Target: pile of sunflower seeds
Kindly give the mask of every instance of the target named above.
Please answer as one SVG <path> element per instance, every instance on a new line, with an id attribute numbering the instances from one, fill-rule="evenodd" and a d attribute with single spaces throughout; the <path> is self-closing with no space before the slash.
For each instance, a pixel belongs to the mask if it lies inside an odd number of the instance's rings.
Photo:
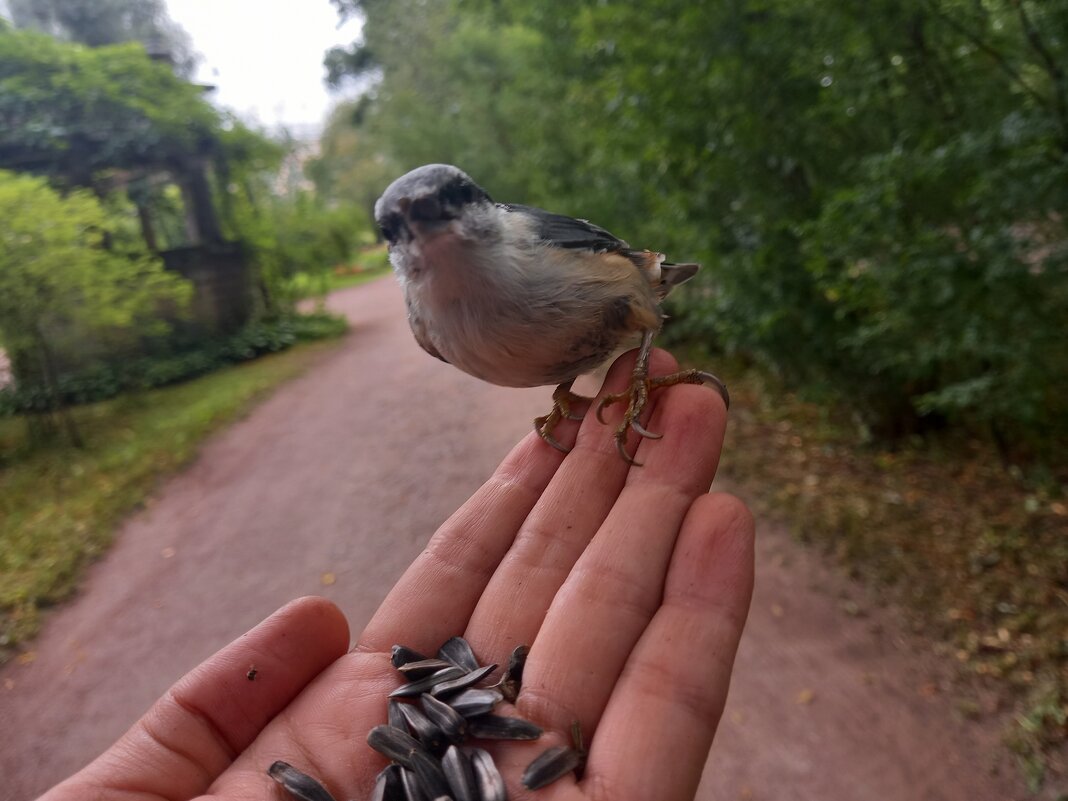
<path id="1" fill-rule="evenodd" d="M 443 644 L 435 657 L 428 657 L 402 645 L 393 645 L 391 663 L 408 681 L 388 695 L 388 723 L 374 727 L 368 735 L 368 745 L 392 761 L 377 777 L 371 801 L 507 801 L 508 795 L 503 779 L 487 750 L 466 744 L 469 738 L 487 740 L 536 740 L 543 731 L 529 720 L 492 714 L 498 702 L 514 702 L 518 695 L 528 648 L 520 645 L 512 653 L 507 667 L 495 685 L 475 687 L 497 669 L 497 665 L 480 665 L 470 645 L 461 637 L 453 637 Z M 585 754 L 576 724 L 572 733 L 576 747 L 559 746 L 547 749 L 528 766 L 520 780 L 526 789 L 539 789 L 584 766 Z M 335 801 L 320 782 L 280 760 L 270 766 L 268 773 L 298 801 Z"/>

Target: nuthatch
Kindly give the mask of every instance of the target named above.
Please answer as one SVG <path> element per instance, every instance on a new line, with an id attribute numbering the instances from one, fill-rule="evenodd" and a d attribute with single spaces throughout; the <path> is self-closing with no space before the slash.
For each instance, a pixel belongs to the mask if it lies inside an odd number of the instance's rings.
<path id="1" fill-rule="evenodd" d="M 658 438 L 638 422 L 651 390 L 680 383 L 710 383 L 730 403 L 724 384 L 708 372 L 689 370 L 658 378 L 647 376 L 652 342 L 664 319 L 659 305 L 674 287 L 693 277 L 700 265 L 667 263 L 663 254 L 630 248 L 626 242 L 590 222 L 523 205 L 495 203 L 467 174 L 452 165 L 433 164 L 420 167 L 395 180 L 375 204 L 375 219 L 389 245 L 390 259 L 404 292 L 410 325 L 418 344 L 430 354 L 478 378 L 501 386 L 524 387 L 558 384 L 551 413 L 535 420 L 535 429 L 549 445 L 567 451 L 553 436 L 554 427 L 565 417 L 574 418 L 570 406 L 583 398 L 570 392 L 573 381 L 624 350 L 640 347 L 629 390 L 602 398 L 597 410 L 598 419 L 606 405 L 626 400 L 628 407 L 614 438 L 625 461 L 634 462 L 624 449 L 629 428 L 644 437 Z"/>

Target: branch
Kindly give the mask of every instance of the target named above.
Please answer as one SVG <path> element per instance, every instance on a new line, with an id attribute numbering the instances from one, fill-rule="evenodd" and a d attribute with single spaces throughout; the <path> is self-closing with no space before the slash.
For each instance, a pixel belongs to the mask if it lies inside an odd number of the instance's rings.
<path id="1" fill-rule="evenodd" d="M 1065 72 L 1046 46 L 1032 20 L 1028 14 L 1021 0 L 1009 0 L 1017 10 L 1023 30 L 1027 39 L 1044 64 L 1054 86 L 1056 107 L 1062 130 L 1068 137 L 1068 93 L 1065 86 Z"/>
<path id="2" fill-rule="evenodd" d="M 1026 82 L 1022 76 L 1007 60 L 1004 55 L 977 35 L 930 3 L 925 3 L 935 18 L 948 25 L 993 59 L 996 64 L 1031 97 L 1034 101 L 1047 110 L 1051 109 L 1050 100 L 1043 95 Z"/>

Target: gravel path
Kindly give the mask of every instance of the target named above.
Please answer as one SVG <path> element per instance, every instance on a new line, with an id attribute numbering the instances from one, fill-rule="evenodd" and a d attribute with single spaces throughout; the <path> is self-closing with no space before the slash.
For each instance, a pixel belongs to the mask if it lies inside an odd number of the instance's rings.
<path id="1" fill-rule="evenodd" d="M 238 423 L 209 440 L 190 469 L 162 485 L 148 507 L 127 521 L 108 555 L 91 568 L 79 597 L 52 613 L 27 663 L 11 663 L 0 675 L 0 799 L 26 801 L 86 763 L 119 735 L 177 677 L 291 598 L 320 593 L 340 604 L 356 632 L 436 527 L 481 483 L 508 449 L 548 407 L 549 389 L 509 390 L 485 385 L 422 353 L 409 335 L 398 288 L 389 278 L 335 294 L 331 303 L 355 324 L 344 343 Z M 700 801 L 755 799 L 831 801 L 941 801 L 1024 798 L 1024 793 L 997 757 L 997 721 L 980 725 L 958 722 L 926 656 L 886 612 L 850 617 L 840 610 L 842 595 L 857 591 L 773 526 L 758 527 L 757 587 L 724 721 L 706 769 Z"/>

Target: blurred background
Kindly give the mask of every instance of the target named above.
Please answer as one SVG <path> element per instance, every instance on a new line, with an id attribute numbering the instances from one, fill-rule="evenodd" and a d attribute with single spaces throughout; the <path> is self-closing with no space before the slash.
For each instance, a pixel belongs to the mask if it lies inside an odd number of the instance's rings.
<path id="1" fill-rule="evenodd" d="M 948 716 L 991 732 L 1027 792 L 1066 798 L 1068 714 L 1068 1 L 1063 0 L 686 0 L 326 0 L 209 3 L 196 0 L 5 0 L 0 7 L 0 659 L 5 665 L 0 707 L 22 687 L 19 671 L 32 669 L 47 608 L 72 597 L 125 519 L 195 455 L 203 437 L 247 413 L 264 394 L 354 343 L 363 318 L 337 305 L 389 270 L 371 215 L 374 201 L 391 179 L 424 162 L 456 163 L 499 200 L 526 203 L 593 220 L 631 242 L 705 265 L 696 280 L 674 295 L 661 345 L 724 376 L 736 400 L 722 470 L 731 486 L 805 554 L 853 588 L 838 604 L 843 619 L 890 614 L 928 656 Z M 323 568 L 311 588 L 331 587 L 334 573 Z M 503 456 L 511 429 L 486 461 Z"/>

